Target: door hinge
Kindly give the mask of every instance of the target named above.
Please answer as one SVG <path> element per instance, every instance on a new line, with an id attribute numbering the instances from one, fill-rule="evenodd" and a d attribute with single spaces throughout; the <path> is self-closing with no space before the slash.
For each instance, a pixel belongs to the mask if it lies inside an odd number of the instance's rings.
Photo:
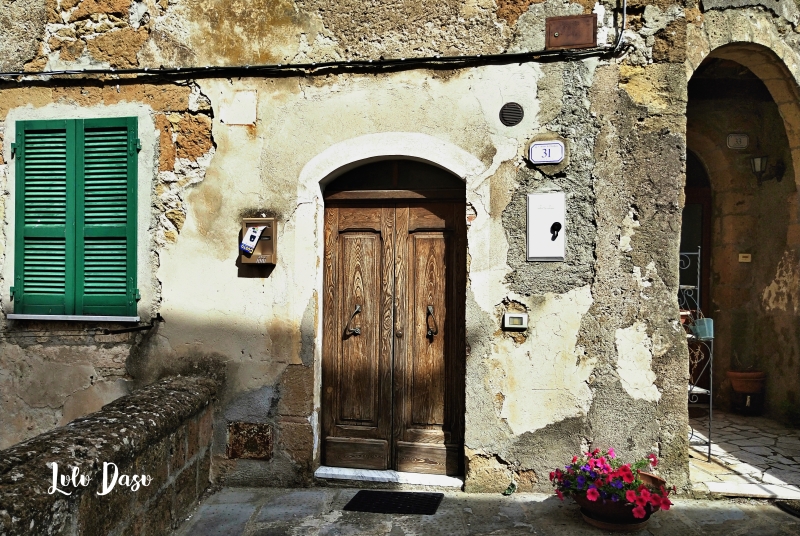
<path id="1" fill-rule="evenodd" d="M 135 300 L 137 301 L 141 300 L 141 297 L 139 289 L 135 289 Z"/>
<path id="2" fill-rule="evenodd" d="M 15 288 L 16 287 L 12 286 L 10 288 L 10 300 L 13 301 L 15 296 Z"/>
<path id="3" fill-rule="evenodd" d="M 137 138 L 138 139 L 132 139 L 129 146 L 131 154 L 132 153 L 137 152 L 141 150 L 142 146 L 141 144 L 141 140 Z"/>
<path id="4" fill-rule="evenodd" d="M 11 143 L 11 156 L 12 160 L 14 158 L 17 151 L 17 144 L 15 143 Z"/>

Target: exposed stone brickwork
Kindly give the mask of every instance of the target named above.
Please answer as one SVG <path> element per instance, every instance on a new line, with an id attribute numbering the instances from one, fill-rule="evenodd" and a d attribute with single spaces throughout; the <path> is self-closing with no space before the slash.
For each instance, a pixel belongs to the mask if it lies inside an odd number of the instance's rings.
<path id="1" fill-rule="evenodd" d="M 163 380 L 119 399 L 95 413 L 0 452 L 0 533 L 8 536 L 38 534 L 88 535 L 127 534 L 166 534 L 184 519 L 208 485 L 213 404 L 217 386 L 211 380 L 195 377 L 176 377 Z M 110 492 L 101 496 L 103 462 L 116 464 L 120 475 L 149 475 L 151 483 L 134 491 L 118 482 Z M 57 488 L 71 494 L 48 493 L 53 478 L 52 463 L 56 463 L 60 475 L 71 474 L 73 468 L 92 478 L 87 486 L 59 484 Z"/>

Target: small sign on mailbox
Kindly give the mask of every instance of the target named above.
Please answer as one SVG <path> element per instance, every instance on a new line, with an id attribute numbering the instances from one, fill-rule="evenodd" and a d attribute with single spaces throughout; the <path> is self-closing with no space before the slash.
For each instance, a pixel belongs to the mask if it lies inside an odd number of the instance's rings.
<path id="1" fill-rule="evenodd" d="M 566 221 L 566 209 L 565 194 L 561 192 L 545 193 L 527 194 L 527 261 L 563 261 L 565 257 L 565 237 L 567 228 Z"/>
<path id="2" fill-rule="evenodd" d="M 241 262 L 244 264 L 277 264 L 277 231 L 275 218 L 268 218 L 244 218 L 242 221 L 242 242 L 239 247 Z"/>
<path id="3" fill-rule="evenodd" d="M 564 160 L 565 148 L 563 142 L 556 140 L 551 140 L 547 141 L 538 141 L 532 142 L 529 148 L 528 154 L 530 162 L 534 164 L 558 164 Z"/>

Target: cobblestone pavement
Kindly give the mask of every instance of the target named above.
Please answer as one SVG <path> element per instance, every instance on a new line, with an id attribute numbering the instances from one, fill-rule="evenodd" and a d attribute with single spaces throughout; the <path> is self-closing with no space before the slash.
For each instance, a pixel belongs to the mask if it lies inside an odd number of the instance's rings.
<path id="1" fill-rule="evenodd" d="M 409 535 L 430 536 L 488 535 L 495 536 L 535 534 L 561 536 L 611 534 L 587 525 L 582 519 L 578 507 L 570 499 L 562 502 L 552 495 L 534 494 L 515 494 L 507 497 L 497 494 L 468 494 L 460 492 L 447 492 L 435 515 L 395 515 L 348 512 L 341 510 L 358 489 L 322 487 L 306 489 L 225 488 L 207 499 L 177 533 L 178 536 L 257 536 L 378 535 L 401 536 Z M 757 536 L 800 534 L 800 520 L 763 501 L 748 499 L 698 500 L 677 499 L 670 511 L 656 513 L 651 519 L 647 528 L 631 534 L 642 536 L 738 535 Z"/>
<path id="2" fill-rule="evenodd" d="M 714 411 L 711 434 L 711 463 L 707 462 L 708 449 L 705 444 L 708 433 L 708 418 L 690 419 L 695 434 L 690 440 L 690 470 L 695 492 L 699 494 L 709 493 L 716 495 L 800 499 L 800 430 L 788 428 L 781 424 L 763 417 L 749 417 Z"/>

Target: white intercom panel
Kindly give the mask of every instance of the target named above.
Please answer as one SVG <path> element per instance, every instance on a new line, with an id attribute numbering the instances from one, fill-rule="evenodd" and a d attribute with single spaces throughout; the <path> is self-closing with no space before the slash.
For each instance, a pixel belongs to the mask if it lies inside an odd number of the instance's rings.
<path id="1" fill-rule="evenodd" d="M 527 261 L 564 261 L 566 244 L 566 201 L 564 192 L 527 194 Z"/>

